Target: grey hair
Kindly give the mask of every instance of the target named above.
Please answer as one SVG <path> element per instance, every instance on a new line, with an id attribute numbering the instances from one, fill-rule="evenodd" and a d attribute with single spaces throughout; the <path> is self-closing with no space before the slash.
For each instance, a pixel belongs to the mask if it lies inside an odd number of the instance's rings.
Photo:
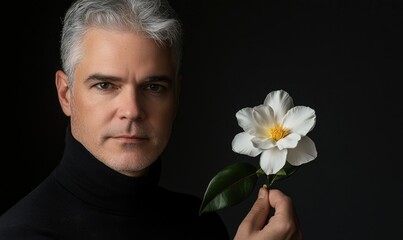
<path id="1" fill-rule="evenodd" d="M 84 35 L 89 29 L 94 27 L 99 28 L 123 31 L 137 32 L 142 33 L 155 40 L 158 45 L 171 47 L 172 52 L 173 62 L 176 69 L 176 75 L 178 75 L 181 60 L 182 50 L 182 27 L 179 19 L 167 0 L 76 0 L 70 7 L 66 13 L 63 23 L 63 27 L 61 37 L 61 61 L 62 67 L 69 79 L 69 84 L 72 85 L 75 68 L 82 56 L 81 45 Z"/>

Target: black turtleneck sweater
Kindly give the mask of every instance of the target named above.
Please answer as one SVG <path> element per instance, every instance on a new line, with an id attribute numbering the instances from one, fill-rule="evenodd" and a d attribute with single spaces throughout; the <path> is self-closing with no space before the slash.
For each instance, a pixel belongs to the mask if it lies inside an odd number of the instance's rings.
<path id="1" fill-rule="evenodd" d="M 17 240 L 27 239 L 31 240 L 60 239 L 84 240 L 91 239 L 97 240 L 156 239 L 215 239 L 219 240 L 230 239 L 225 226 L 217 213 L 205 213 L 199 216 L 200 199 L 194 196 L 167 190 L 158 185 L 161 164 L 159 159 L 151 166 L 150 175 L 143 177 L 129 177 L 121 174 L 109 168 L 94 157 L 77 141 L 72 137 L 70 127 L 66 132 L 66 144 L 63 156 L 58 166 L 39 186 L 0 217 L 0 240 Z"/>

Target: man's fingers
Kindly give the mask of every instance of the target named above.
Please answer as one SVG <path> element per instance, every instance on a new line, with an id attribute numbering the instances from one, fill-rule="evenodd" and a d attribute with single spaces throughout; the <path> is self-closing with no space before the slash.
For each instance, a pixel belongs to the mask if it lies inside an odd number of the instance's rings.
<path id="1" fill-rule="evenodd" d="M 294 216 L 293 207 L 292 209 L 293 204 L 291 198 L 280 191 L 276 189 L 271 189 L 269 194 L 268 195 L 270 205 L 275 209 L 277 215 Z"/>
<path id="2" fill-rule="evenodd" d="M 263 227 L 267 222 L 267 218 L 270 208 L 268 197 L 268 191 L 265 187 L 260 187 L 258 197 L 254 204 L 242 223 L 244 225 L 250 230 L 254 231 L 259 230 L 261 230 Z"/>
<path id="3" fill-rule="evenodd" d="M 268 195 L 268 197 L 270 204 L 275 210 L 275 214 L 271 218 L 269 222 L 265 227 L 269 232 L 275 233 L 275 236 L 280 237 L 277 239 L 302 239 L 302 233 L 299 227 L 297 216 L 296 216 L 292 200 L 291 198 L 280 191 L 275 189 L 271 189 Z"/>
<path id="4" fill-rule="evenodd" d="M 260 188 L 258 197 L 249 212 L 240 225 L 236 234 L 234 240 L 259 240 L 263 239 L 278 240 L 302 240 L 303 238 L 301 230 L 299 227 L 298 221 L 293 205 L 292 199 L 278 190 L 272 189 L 270 191 L 263 187 Z M 274 211 L 273 217 L 272 215 L 268 221 L 269 212 L 272 207 Z"/>

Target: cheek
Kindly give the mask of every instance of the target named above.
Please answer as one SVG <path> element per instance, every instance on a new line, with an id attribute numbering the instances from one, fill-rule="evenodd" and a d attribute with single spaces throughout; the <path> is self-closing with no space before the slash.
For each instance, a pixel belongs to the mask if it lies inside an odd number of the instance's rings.
<path id="1" fill-rule="evenodd" d="M 81 131 L 87 131 L 90 129 L 98 129 L 102 123 L 106 121 L 107 116 L 109 112 L 108 110 L 109 108 L 104 104 L 97 103 L 89 100 L 90 99 L 84 99 L 76 96 L 72 104 L 72 118 L 73 124 L 77 124 L 77 127 L 81 128 Z"/>
<path id="2" fill-rule="evenodd" d="M 163 135 L 166 135 L 166 137 L 169 137 L 173 123 L 175 116 L 174 108 L 173 104 L 169 104 L 171 105 L 161 108 L 154 108 L 152 112 L 149 116 L 149 120 L 152 124 L 154 128 L 154 129 L 158 129 L 157 133 L 158 132 Z"/>

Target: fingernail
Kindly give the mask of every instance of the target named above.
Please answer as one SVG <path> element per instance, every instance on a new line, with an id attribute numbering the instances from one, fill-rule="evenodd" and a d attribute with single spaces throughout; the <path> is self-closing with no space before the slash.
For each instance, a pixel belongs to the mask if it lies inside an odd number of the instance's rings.
<path id="1" fill-rule="evenodd" d="M 266 198 L 267 193 L 266 192 L 264 188 L 261 188 L 259 189 L 258 198 Z"/>

